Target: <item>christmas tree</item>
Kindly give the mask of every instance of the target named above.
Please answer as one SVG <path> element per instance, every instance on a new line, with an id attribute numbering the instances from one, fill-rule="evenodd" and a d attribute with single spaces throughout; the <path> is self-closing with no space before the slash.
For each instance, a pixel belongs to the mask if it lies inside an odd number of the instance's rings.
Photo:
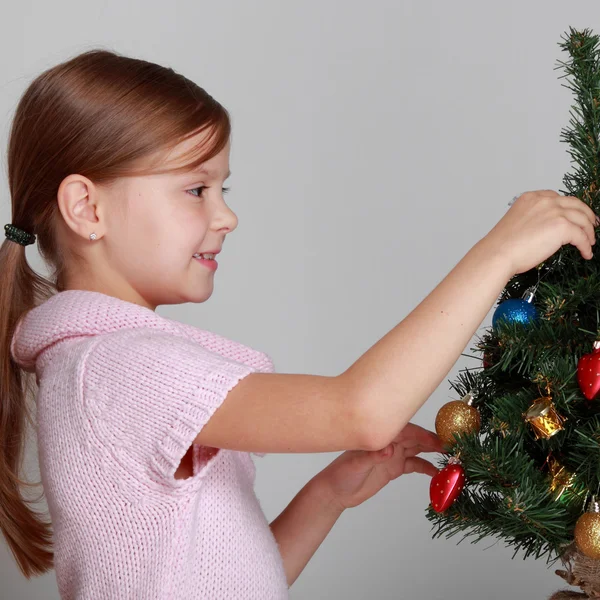
<path id="1" fill-rule="evenodd" d="M 489 536 L 501 539 L 524 557 L 546 557 L 549 563 L 561 559 L 567 570 L 556 570 L 567 582 L 584 590 L 577 597 L 600 597 L 600 515 L 597 502 L 600 498 L 600 259 L 585 260 L 575 246 L 565 244 L 542 264 L 511 279 L 499 297 L 491 328 L 477 338 L 475 350 L 483 360 L 481 367 L 461 371 L 451 386 L 459 397 L 443 406 L 436 417 L 436 430 L 445 443 L 447 452 L 442 455 L 439 474 L 431 480 L 431 502 L 426 513 L 435 530 L 433 537 L 461 535 L 476 542 Z M 562 178 L 566 190 L 558 190 L 561 194 L 578 197 L 599 213 L 600 159 L 600 39 L 589 30 L 577 31 L 571 27 L 558 44 L 569 60 L 557 62 L 575 99 L 568 128 L 561 130 L 561 140 L 567 143 L 575 170 Z M 553 597 L 576 597 L 569 593 Z"/>

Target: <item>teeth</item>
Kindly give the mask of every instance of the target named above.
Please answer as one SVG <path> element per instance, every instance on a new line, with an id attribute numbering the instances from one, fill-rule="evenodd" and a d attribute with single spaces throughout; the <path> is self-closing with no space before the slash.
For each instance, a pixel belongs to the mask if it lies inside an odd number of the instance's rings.
<path id="1" fill-rule="evenodd" d="M 216 254 L 210 253 L 205 253 L 201 254 L 197 253 L 192 256 L 194 257 L 206 259 L 214 259 L 215 255 Z"/>

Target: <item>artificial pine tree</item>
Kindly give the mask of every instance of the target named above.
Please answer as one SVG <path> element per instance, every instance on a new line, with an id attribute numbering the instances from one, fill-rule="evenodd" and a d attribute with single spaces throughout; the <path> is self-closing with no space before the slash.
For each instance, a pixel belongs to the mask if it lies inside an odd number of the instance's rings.
<path id="1" fill-rule="evenodd" d="M 546 557 L 549 564 L 561 558 L 567 569 L 555 571 L 569 583 L 580 587 L 583 592 L 560 592 L 552 597 L 600 597 L 600 513 L 594 497 L 600 498 L 600 340 L 600 301 L 600 262 L 597 243 L 593 260 L 585 260 L 574 245 L 565 245 L 535 269 L 512 277 L 500 296 L 492 325 L 471 349 L 483 354 L 483 367 L 461 371 L 452 386 L 460 398 L 442 407 L 436 419 L 436 430 L 447 446 L 440 463 L 441 472 L 431 480 L 431 502 L 426 513 L 435 530 L 433 537 L 461 535 L 479 540 L 489 536 L 500 538 L 525 557 Z M 576 170 L 564 176 L 562 194 L 577 197 L 600 213 L 600 39 L 589 30 L 577 31 L 571 27 L 558 45 L 570 56 L 568 62 L 558 61 L 576 101 L 571 110 L 570 128 L 562 129 L 561 140 L 567 143 Z"/>

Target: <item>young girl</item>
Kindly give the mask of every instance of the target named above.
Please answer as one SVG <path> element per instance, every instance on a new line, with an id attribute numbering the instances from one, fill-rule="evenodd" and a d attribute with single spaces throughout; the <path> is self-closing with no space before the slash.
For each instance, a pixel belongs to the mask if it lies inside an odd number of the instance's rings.
<path id="1" fill-rule="evenodd" d="M 8 161 L 12 214 L 0 252 L 0 342 L 2 367 L 0 405 L 0 528 L 26 578 L 54 567 L 62 599 L 282 599 L 343 511 L 360 504 L 403 473 L 435 474 L 438 470 L 418 454 L 443 451 L 437 435 L 408 422 L 449 371 L 511 277 L 537 265 L 569 242 L 591 259 L 597 217 L 583 201 L 548 190 L 525 193 L 415 310 L 338 376 L 276 374 L 269 355 L 213 333 L 157 315 L 157 305 L 207 301 L 212 293 L 217 265 L 215 257 L 238 222 L 225 203 L 221 186 L 229 174 L 230 124 L 228 112 L 204 90 L 172 69 L 105 50 L 92 50 L 43 72 L 31 83 L 18 104 L 9 140 Z M 253 453 L 329 452 L 346 450 L 301 490 L 279 517 L 269 525 L 255 497 Z M 40 470 L 52 525 L 29 507 L 19 479 L 29 398 L 35 395 Z M 24 249 L 34 241 L 53 273 L 47 280 L 29 269 Z"/>

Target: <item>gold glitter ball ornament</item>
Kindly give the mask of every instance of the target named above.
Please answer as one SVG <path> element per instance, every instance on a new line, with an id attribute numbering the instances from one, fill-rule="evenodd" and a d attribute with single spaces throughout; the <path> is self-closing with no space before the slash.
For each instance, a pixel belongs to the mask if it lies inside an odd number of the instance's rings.
<path id="1" fill-rule="evenodd" d="M 479 432 L 481 421 L 479 412 L 475 407 L 471 406 L 472 398 L 471 393 L 467 393 L 461 400 L 452 401 L 442 406 L 436 416 L 435 425 L 436 432 L 443 443 L 448 446 L 453 446 L 456 442 L 454 435 L 456 433 L 464 434 L 473 432 L 475 433 Z"/>
<path id="2" fill-rule="evenodd" d="M 575 541 L 581 552 L 590 558 L 596 559 L 600 559 L 600 510 L 597 502 L 594 500 L 591 504 L 589 511 L 580 516 L 576 523 L 574 535 Z"/>

